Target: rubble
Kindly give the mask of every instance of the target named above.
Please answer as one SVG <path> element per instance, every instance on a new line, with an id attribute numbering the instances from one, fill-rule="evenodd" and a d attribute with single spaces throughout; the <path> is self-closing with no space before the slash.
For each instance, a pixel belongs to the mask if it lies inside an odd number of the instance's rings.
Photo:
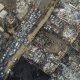
<path id="1" fill-rule="evenodd" d="M 50 1 L 44 0 L 15 0 L 9 1 L 11 0 L 5 1 L 6 0 L 2 1 L 2 0 L 0 2 L 0 80 L 6 80 L 7 77 L 10 73 L 11 72 L 14 65 L 19 60 L 21 56 L 25 58 L 25 60 L 28 60 L 30 64 L 32 64 L 45 73 L 45 74 L 50 76 L 50 80 L 79 80 L 80 76 L 80 41 L 80 25 L 79 27 L 80 21 L 80 0 L 48 0 Z"/>

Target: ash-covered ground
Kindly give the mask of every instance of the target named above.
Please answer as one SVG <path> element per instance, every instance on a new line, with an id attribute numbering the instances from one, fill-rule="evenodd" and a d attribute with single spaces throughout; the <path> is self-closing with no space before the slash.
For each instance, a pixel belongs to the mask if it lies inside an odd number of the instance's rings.
<path id="1" fill-rule="evenodd" d="M 51 77 L 49 76 L 42 71 L 37 67 L 35 67 L 37 66 L 30 63 L 29 62 L 29 61 L 22 57 L 18 63 L 16 64 L 11 72 L 8 77 L 7 80 L 47 80 Z"/>

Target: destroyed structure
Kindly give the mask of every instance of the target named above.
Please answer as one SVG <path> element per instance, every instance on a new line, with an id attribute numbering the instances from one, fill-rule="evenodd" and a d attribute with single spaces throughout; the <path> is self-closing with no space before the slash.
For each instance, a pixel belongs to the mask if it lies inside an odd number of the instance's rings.
<path id="1" fill-rule="evenodd" d="M 80 80 L 80 0 L 0 0 L 0 80 L 5 80 L 9 77 L 7 76 L 11 76 L 11 73 L 14 73 L 13 69 L 20 59 L 21 61 L 21 57 L 25 58 L 25 60 L 29 61 L 29 63 L 34 65 L 39 69 L 49 76 L 49 80 Z M 21 76 L 19 80 L 25 80 L 27 79 L 22 79 L 22 77 Z"/>

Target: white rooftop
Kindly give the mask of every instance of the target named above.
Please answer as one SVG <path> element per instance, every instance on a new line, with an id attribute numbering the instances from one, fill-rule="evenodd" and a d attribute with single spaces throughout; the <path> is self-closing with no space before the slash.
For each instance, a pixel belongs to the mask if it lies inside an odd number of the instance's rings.
<path id="1" fill-rule="evenodd" d="M 3 10 L 0 12 L 0 18 L 3 18 L 7 15 L 7 11 Z"/>
<path id="2" fill-rule="evenodd" d="M 4 5 L 0 3 L 0 12 L 4 7 Z"/>

